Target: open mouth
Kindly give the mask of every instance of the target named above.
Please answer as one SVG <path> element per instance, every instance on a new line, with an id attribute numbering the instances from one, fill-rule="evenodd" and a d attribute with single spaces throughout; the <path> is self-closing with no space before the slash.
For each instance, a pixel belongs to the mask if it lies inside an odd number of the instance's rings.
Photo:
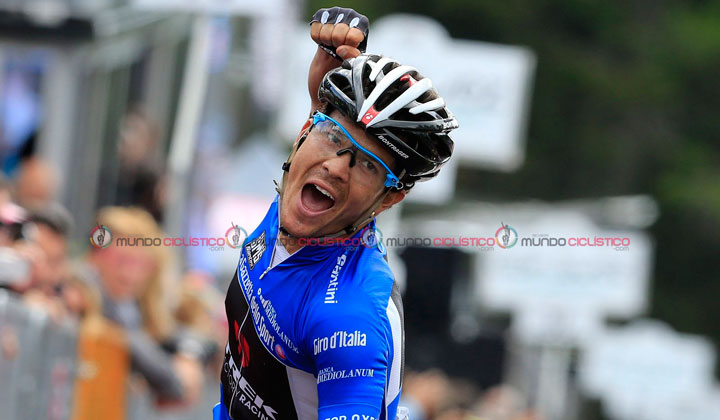
<path id="1" fill-rule="evenodd" d="M 335 203 L 335 199 L 328 191 L 317 185 L 312 183 L 308 183 L 303 186 L 301 196 L 302 204 L 308 209 L 313 212 L 321 212 L 330 209 Z"/>

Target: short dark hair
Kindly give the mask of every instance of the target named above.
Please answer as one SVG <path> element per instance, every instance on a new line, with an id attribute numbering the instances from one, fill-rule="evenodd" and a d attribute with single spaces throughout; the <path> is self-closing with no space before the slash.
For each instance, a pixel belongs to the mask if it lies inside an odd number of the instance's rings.
<path id="1" fill-rule="evenodd" d="M 52 204 L 40 210 L 30 212 L 26 221 L 32 223 L 45 225 L 54 232 L 64 237 L 68 237 L 74 225 L 72 217 L 67 209 L 59 203 L 52 203 Z"/>

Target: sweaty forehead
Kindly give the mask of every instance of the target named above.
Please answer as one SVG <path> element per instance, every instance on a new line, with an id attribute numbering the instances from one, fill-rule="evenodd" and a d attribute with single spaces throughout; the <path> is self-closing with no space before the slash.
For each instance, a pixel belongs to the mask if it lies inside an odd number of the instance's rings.
<path id="1" fill-rule="evenodd" d="M 358 125 L 339 111 L 334 110 L 328 115 L 332 118 L 339 122 L 351 135 L 356 142 L 377 156 L 397 175 L 396 161 L 391 153 L 384 148 L 376 138 L 365 132 L 363 128 Z"/>

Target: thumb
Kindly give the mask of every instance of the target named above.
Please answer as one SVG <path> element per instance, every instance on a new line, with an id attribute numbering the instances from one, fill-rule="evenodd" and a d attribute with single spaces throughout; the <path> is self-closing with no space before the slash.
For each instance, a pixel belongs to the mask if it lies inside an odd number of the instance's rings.
<path id="1" fill-rule="evenodd" d="M 354 47 L 347 45 L 343 45 L 336 48 L 336 53 L 344 60 L 355 58 L 361 54 L 360 50 Z"/>

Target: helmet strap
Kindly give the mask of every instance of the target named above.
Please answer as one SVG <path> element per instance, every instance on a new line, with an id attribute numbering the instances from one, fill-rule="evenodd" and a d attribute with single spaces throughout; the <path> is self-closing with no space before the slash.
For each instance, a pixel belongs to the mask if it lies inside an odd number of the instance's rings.
<path id="1" fill-rule="evenodd" d="M 294 145 L 289 156 L 286 161 L 282 165 L 283 174 L 280 185 L 276 180 L 273 181 L 276 187 L 276 191 L 282 199 L 283 191 L 287 181 L 287 176 L 289 172 L 290 166 L 299 148 L 306 139 L 309 133 L 309 131 L 303 134 Z"/>

